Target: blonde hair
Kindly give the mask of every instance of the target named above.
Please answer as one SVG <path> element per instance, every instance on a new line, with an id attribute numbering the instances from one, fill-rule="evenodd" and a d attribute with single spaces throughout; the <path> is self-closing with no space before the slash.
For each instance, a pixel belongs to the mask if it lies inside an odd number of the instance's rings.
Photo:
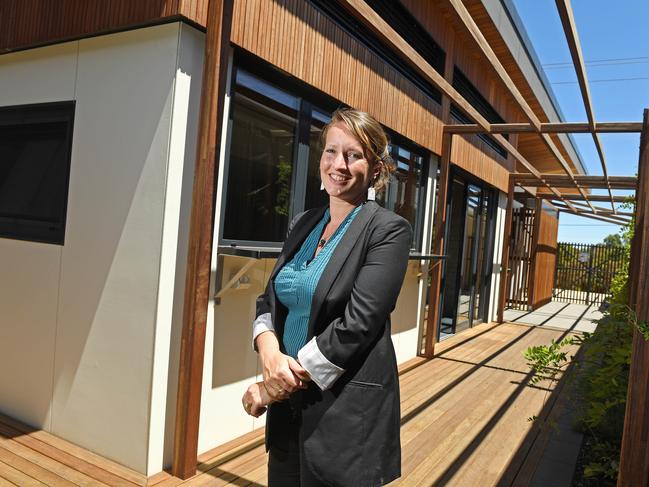
<path id="1" fill-rule="evenodd" d="M 375 191 L 379 193 L 384 190 L 390 179 L 390 174 L 396 170 L 388 148 L 389 140 L 383 128 L 379 122 L 366 112 L 347 108 L 343 108 L 335 111 L 332 116 L 331 120 L 323 129 L 321 135 L 321 143 L 324 148 L 328 130 L 334 125 L 342 122 L 359 141 L 364 151 L 364 156 L 368 161 L 372 170 L 375 164 L 379 164 L 379 173 L 372 181 Z"/>

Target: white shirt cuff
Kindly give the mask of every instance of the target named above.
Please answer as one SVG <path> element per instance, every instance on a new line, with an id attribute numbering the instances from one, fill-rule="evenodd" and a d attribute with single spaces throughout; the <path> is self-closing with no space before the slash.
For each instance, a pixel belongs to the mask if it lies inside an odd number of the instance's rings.
<path id="1" fill-rule="evenodd" d="M 273 326 L 272 321 L 271 313 L 264 313 L 256 318 L 253 323 L 253 334 L 252 339 L 253 349 L 255 349 L 255 339 L 262 333 L 268 331 L 275 331 Z"/>
<path id="2" fill-rule="evenodd" d="M 321 390 L 326 390 L 330 388 L 345 371 L 345 370 L 330 362 L 322 353 L 318 347 L 315 336 L 303 347 L 298 352 L 298 360 L 301 365 L 309 374 L 311 378 Z"/>

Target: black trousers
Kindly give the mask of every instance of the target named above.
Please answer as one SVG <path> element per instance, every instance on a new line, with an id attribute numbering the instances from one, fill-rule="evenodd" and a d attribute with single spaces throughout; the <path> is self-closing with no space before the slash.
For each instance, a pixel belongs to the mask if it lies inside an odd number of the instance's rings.
<path id="1" fill-rule="evenodd" d="M 303 454 L 301 450 L 299 438 L 301 419 L 299 412 L 295 412 L 289 407 L 282 407 L 282 428 L 275 431 L 273 441 L 270 442 L 268 466 L 268 487 L 326 487 L 327 485 L 316 478 L 303 460 Z"/>

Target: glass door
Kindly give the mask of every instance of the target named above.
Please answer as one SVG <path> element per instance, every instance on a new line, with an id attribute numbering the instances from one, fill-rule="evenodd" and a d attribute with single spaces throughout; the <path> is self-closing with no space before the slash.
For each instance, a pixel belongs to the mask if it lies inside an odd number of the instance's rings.
<path id="1" fill-rule="evenodd" d="M 480 243 L 481 239 L 480 230 L 480 224 L 482 213 L 482 191 L 480 187 L 470 184 L 466 188 L 466 206 L 464 218 L 464 235 L 462 247 L 462 253 L 458 299 L 456 311 L 455 332 L 459 332 L 471 327 L 475 314 L 476 291 L 479 287 L 476 282 L 478 264 L 481 260 Z"/>
<path id="2" fill-rule="evenodd" d="M 492 254 L 494 225 L 492 216 L 494 200 L 492 191 L 477 184 L 469 182 L 457 174 L 453 180 L 449 197 L 447 214 L 449 214 L 446 244 L 446 262 L 441 306 L 440 339 L 444 338 L 467 329 L 486 320 L 490 277 L 491 270 L 489 264 Z"/>

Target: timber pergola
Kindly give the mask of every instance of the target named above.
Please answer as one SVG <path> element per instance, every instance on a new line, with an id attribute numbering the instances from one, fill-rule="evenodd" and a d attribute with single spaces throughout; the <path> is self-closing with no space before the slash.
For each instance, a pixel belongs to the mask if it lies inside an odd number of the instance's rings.
<path id="1" fill-rule="evenodd" d="M 645 283 L 649 265 L 649 233 L 645 217 L 649 209 L 649 174 L 645 167 L 649 156 L 649 112 L 645 112 L 644 122 L 613 122 L 599 123 L 595 120 L 580 46 L 569 0 L 556 0 L 577 74 L 588 121 L 576 123 L 545 123 L 540 120 L 518 89 L 461 0 L 446 0 L 446 6 L 456 22 L 488 62 L 523 114 L 526 122 L 492 124 L 452 87 L 452 64 L 447 63 L 444 75 L 439 73 L 363 0 L 340 0 L 341 5 L 443 94 L 444 119 L 450 119 L 447 113 L 452 102 L 475 123 L 464 125 L 446 125 L 442 138 L 438 200 L 431 253 L 442 255 L 445 247 L 446 205 L 453 137 L 477 133 L 489 134 L 528 172 L 510 174 L 505 235 L 510 235 L 515 187 L 543 189 L 534 197 L 552 201 L 559 210 L 618 224 L 628 222 L 630 215 L 618 211 L 615 205 L 625 199 L 612 193 L 613 189 L 638 189 L 636 232 L 632 254 L 633 271 L 630 278 L 632 308 L 638 303 L 638 317 L 649 320 L 649 283 Z M 186 478 L 196 473 L 196 466 L 202 377 L 216 190 L 217 161 L 220 149 L 217 136 L 221 131 L 223 102 L 225 95 L 225 50 L 229 40 L 232 0 L 209 0 L 199 142 L 194 182 L 180 360 L 173 470 L 176 476 Z M 637 387 L 630 381 L 619 485 L 649 486 L 649 455 L 645 436 L 649 428 L 649 348 L 644 340 L 635 337 L 631 375 L 639 380 Z M 598 133 L 642 132 L 639 186 L 636 178 L 609 175 Z M 590 133 L 596 145 L 604 176 L 582 176 L 574 173 L 550 136 L 558 133 Z M 519 152 L 515 145 L 501 134 L 537 133 L 565 174 L 543 174 Z M 438 329 L 440 289 L 443 263 L 440 259 L 432 265 L 425 348 L 425 355 L 432 358 Z M 508 239 L 504 239 L 500 291 L 499 319 L 502 323 L 507 267 Z M 596 188 L 606 188 L 609 196 L 593 195 L 588 192 Z M 593 202 L 611 203 L 611 209 L 593 206 Z"/>

